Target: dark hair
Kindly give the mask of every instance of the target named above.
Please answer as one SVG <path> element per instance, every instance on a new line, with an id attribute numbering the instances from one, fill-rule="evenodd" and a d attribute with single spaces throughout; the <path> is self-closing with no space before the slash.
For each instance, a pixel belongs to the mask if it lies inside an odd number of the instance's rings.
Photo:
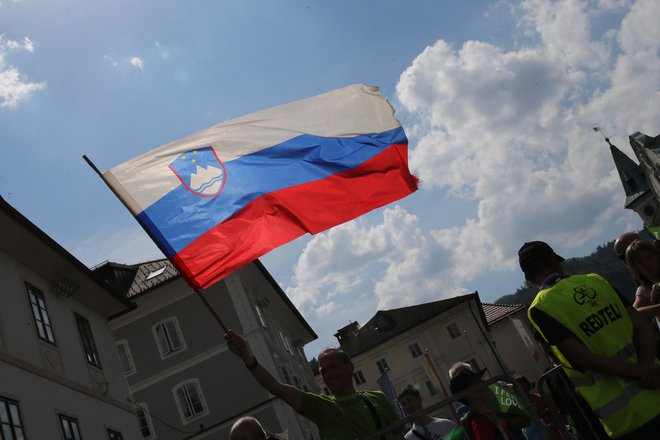
<path id="1" fill-rule="evenodd" d="M 352 363 L 350 355 L 340 348 L 326 348 L 320 353 L 318 357 L 319 363 L 323 357 L 331 355 L 338 355 L 343 362 L 348 363 Z"/>
<path id="2" fill-rule="evenodd" d="M 560 263 L 564 261 L 564 258 L 556 254 L 552 248 L 547 243 L 540 241 L 525 242 L 518 252 L 520 267 L 526 278 L 530 281 L 534 280 L 539 273 L 556 262 Z"/>
<path id="3" fill-rule="evenodd" d="M 397 399 L 400 400 L 405 397 L 407 396 L 420 397 L 421 395 L 420 390 L 416 387 L 413 385 L 409 384 L 398 394 Z"/>
<path id="4" fill-rule="evenodd" d="M 527 266 L 524 274 L 527 280 L 533 282 L 538 275 L 544 270 L 550 266 L 551 266 L 557 261 L 553 255 L 546 255 L 538 258 Z"/>

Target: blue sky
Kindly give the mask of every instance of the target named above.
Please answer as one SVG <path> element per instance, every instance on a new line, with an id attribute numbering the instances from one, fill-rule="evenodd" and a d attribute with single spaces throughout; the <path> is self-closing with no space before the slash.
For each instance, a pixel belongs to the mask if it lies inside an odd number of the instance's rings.
<path id="1" fill-rule="evenodd" d="M 134 220 L 80 157 L 86 153 L 103 171 L 156 147 L 222 121 L 354 83 L 374 84 L 391 100 L 410 139 L 410 167 L 423 181 L 420 192 L 315 237 L 304 237 L 261 258 L 320 337 L 306 348 L 309 358 L 335 341 L 331 334 L 350 321 L 366 322 L 376 311 L 445 298 L 478 290 L 483 301 L 492 301 L 522 285 L 515 252 L 524 241 L 543 238 L 565 257 L 582 256 L 626 230 L 642 226 L 636 214 L 623 209 L 624 196 L 606 144 L 590 128 L 599 124 L 616 145 L 632 156 L 626 137 L 636 130 L 652 135 L 660 133 L 660 28 L 660 3 L 652 0 L 532 1 L 220 1 L 174 2 L 0 0 L 0 143 L 4 159 L 0 164 L 0 195 L 90 267 L 106 260 L 131 263 L 161 256 Z"/>

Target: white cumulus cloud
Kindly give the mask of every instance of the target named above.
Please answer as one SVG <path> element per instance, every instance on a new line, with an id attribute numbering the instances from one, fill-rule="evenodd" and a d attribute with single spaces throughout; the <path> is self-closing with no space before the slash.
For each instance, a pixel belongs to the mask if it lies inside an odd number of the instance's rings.
<path id="1" fill-rule="evenodd" d="M 26 75 L 22 74 L 17 67 L 9 65 L 6 60 L 9 55 L 14 52 L 25 51 L 31 53 L 34 51 L 34 44 L 27 36 L 21 41 L 8 39 L 0 34 L 0 107 L 15 108 L 22 102 L 30 98 L 33 93 L 46 87 L 46 82 L 31 82 Z"/>
<path id="2" fill-rule="evenodd" d="M 603 124 L 613 133 L 630 133 L 638 129 L 655 135 L 660 114 L 658 95 L 660 88 L 658 52 L 660 41 L 639 31 L 651 16 L 658 17 L 658 2 L 640 1 L 631 6 L 628 15 L 613 28 L 594 36 L 593 23 L 601 15 L 597 3 L 566 0 L 555 2 L 533 1 L 523 2 L 521 22 L 539 37 L 536 45 L 508 51 L 480 42 L 466 42 L 461 48 L 454 48 L 442 40 L 422 52 L 402 75 L 397 88 L 398 98 L 408 111 L 417 116 L 416 143 L 410 162 L 425 184 L 478 202 L 478 212 L 463 225 L 450 230 L 438 230 L 431 233 L 452 250 L 455 265 L 452 271 L 456 279 L 470 280 L 484 270 L 514 269 L 516 250 L 524 240 L 540 238 L 576 246 L 594 236 L 621 214 L 620 187 L 607 149 L 591 131 L 592 125 Z"/>
<path id="3" fill-rule="evenodd" d="M 373 307 L 388 308 L 410 305 L 420 301 L 438 299 L 437 285 L 452 275 L 448 271 L 452 264 L 446 258 L 448 251 L 435 237 L 425 235 L 420 228 L 418 218 L 399 206 L 383 210 L 381 223 L 371 225 L 361 219 L 334 228 L 326 233 L 315 236 L 307 245 L 295 268 L 294 285 L 287 290 L 294 302 L 303 309 L 303 313 L 323 318 L 331 314 L 339 316 L 357 316 L 360 309 L 372 311 Z M 443 297 L 449 297 L 465 291 L 461 287 L 444 283 Z M 383 273 L 382 279 L 373 279 L 372 273 Z M 373 291 L 377 295 L 374 301 Z"/>
<path id="4" fill-rule="evenodd" d="M 420 227 L 424 211 L 413 214 L 399 207 L 384 209 L 382 218 L 372 225 L 362 218 L 312 238 L 296 265 L 295 274 L 287 291 L 306 314 L 357 317 L 362 309 L 370 317 L 376 308 L 391 308 L 470 292 L 470 281 L 489 271 L 509 272 L 516 270 L 516 251 L 523 242 L 540 238 L 556 245 L 560 253 L 580 246 L 614 224 L 629 227 L 622 205 L 621 185 L 604 141 L 591 130 L 594 125 L 603 125 L 621 149 L 631 154 L 625 135 L 638 130 L 655 136 L 660 118 L 660 29 L 652 23 L 660 14 L 660 2 L 650 0 L 626 1 L 528 0 L 515 9 L 525 40 L 506 48 L 480 41 L 467 41 L 457 47 L 441 39 L 422 51 L 401 75 L 396 96 L 414 124 L 406 128 L 411 138 L 410 166 L 423 182 L 422 191 L 438 191 L 477 207 L 465 222 L 448 227 Z M 619 21 L 611 18 L 618 11 Z"/>

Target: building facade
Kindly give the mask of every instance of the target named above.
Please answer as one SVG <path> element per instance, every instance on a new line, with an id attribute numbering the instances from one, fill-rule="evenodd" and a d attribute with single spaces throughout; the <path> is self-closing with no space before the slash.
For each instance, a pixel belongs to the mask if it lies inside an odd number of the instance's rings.
<path id="1" fill-rule="evenodd" d="M 229 428 L 237 418 L 248 415 L 256 417 L 269 432 L 280 433 L 286 431 L 290 438 L 310 439 L 316 436 L 316 427 L 278 399 L 267 393 L 256 381 L 238 358 L 228 351 L 224 339 L 224 331 L 194 291 L 190 289 L 168 260 L 159 260 L 132 266 L 108 263 L 95 270 L 117 294 L 129 296 L 136 304 L 135 309 L 112 319 L 111 326 L 133 399 L 137 405 L 140 428 L 144 439 L 209 439 L 228 438 Z M 243 335 L 259 362 L 282 381 L 305 390 L 313 390 L 315 386 L 302 346 L 318 337 L 258 260 L 230 275 L 201 293 L 227 327 Z"/>
<path id="2" fill-rule="evenodd" d="M 0 197 L 0 278 L 2 285 L 0 292 L 0 418 L 0 437 L 5 440 L 24 439 L 83 439 L 136 440 L 140 439 L 135 414 L 107 318 L 128 309 L 131 303 L 114 297 L 94 276 L 91 271 Z"/>
<path id="3" fill-rule="evenodd" d="M 381 389 L 385 374 L 395 390 L 399 391 L 409 384 L 416 386 L 421 392 L 424 405 L 429 406 L 444 400 L 449 394 L 449 381 L 448 370 L 455 362 L 468 362 L 477 369 L 486 368 L 491 377 L 503 374 L 524 373 L 532 380 L 538 378 L 547 363 L 545 357 L 537 353 L 538 363 L 534 357 L 535 344 L 526 320 L 522 320 L 526 307 L 520 306 L 482 304 L 477 293 L 408 307 L 377 312 L 362 328 L 354 322 L 335 333 L 341 347 L 351 355 L 355 368 L 354 381 L 358 390 Z M 451 418 L 449 408 L 435 414 Z M 317 374 L 315 378 L 318 385 L 322 387 L 322 378 Z"/>
<path id="4" fill-rule="evenodd" d="M 534 338 L 534 333 L 527 317 L 527 307 L 523 305 L 516 305 L 483 303 L 482 305 L 494 346 L 504 363 L 512 374 L 523 374 L 534 383 L 551 365 L 550 361 Z"/>

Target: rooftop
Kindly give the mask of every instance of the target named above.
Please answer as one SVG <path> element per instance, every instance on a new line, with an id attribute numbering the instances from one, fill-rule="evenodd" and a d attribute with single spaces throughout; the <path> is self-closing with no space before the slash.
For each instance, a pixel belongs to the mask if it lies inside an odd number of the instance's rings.
<path id="1" fill-rule="evenodd" d="M 489 326 L 519 311 L 524 310 L 527 308 L 525 305 L 517 304 L 502 304 L 486 303 L 482 303 L 482 308 Z"/>
<path id="2" fill-rule="evenodd" d="M 413 328 L 463 303 L 474 300 L 478 306 L 477 314 L 487 328 L 488 327 L 512 314 L 527 308 L 523 305 L 481 303 L 477 292 L 471 294 L 459 296 L 452 298 L 395 309 L 378 311 L 364 326 L 360 327 L 358 323 L 352 323 L 339 330 L 335 335 L 341 342 L 341 347 L 352 356 L 358 355 L 375 347 L 388 340 Z"/>

